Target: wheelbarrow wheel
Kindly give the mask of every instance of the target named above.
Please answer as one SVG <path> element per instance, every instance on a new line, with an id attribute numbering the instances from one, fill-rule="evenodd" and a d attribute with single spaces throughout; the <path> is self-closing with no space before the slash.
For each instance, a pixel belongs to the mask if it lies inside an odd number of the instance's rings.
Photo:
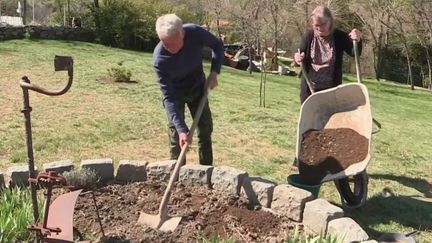
<path id="1" fill-rule="evenodd" d="M 367 176 L 366 171 L 362 171 L 362 172 L 356 175 L 349 177 L 344 178 L 337 180 L 335 180 L 335 184 L 338 190 L 341 197 L 341 201 L 343 205 L 352 208 L 357 208 L 363 206 L 365 203 L 367 196 L 368 177 Z"/>

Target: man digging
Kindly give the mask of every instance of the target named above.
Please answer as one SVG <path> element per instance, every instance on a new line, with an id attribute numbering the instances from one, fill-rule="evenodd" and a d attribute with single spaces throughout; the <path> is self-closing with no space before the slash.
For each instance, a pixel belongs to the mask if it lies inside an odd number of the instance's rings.
<path id="1" fill-rule="evenodd" d="M 195 115 L 201 98 L 208 89 L 212 89 L 218 85 L 217 76 L 220 72 L 223 59 L 223 43 L 215 36 L 206 30 L 199 26 L 194 24 L 183 24 L 182 20 L 174 14 L 167 14 L 158 18 L 156 22 L 156 31 L 160 41 L 153 51 L 153 63 L 162 94 L 163 102 L 167 117 L 170 146 L 170 153 L 171 159 L 177 159 L 180 154 L 181 148 L 186 142 L 191 143 L 191 138 L 188 137 L 189 129 L 186 124 L 184 115 L 185 105 L 187 105 L 193 119 Z M 203 165 L 212 165 L 213 161 L 212 144 L 211 135 L 213 128 L 211 111 L 207 100 L 202 113 L 197 128 L 198 143 L 199 151 L 199 163 Z M 203 61 L 202 50 L 205 45 L 212 49 L 212 56 L 210 73 L 206 79 L 203 69 Z"/>

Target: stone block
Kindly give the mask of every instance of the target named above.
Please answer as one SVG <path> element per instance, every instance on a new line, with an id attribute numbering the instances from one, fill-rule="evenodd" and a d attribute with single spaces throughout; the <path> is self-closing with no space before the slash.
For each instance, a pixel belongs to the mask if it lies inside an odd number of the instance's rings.
<path id="1" fill-rule="evenodd" d="M 340 218 L 332 220 L 328 223 L 327 232 L 329 234 L 336 236 L 341 239 L 343 239 L 343 243 L 359 242 L 364 241 L 369 239 L 369 237 L 365 231 L 352 219 L 347 217 L 342 217 L 344 218 Z"/>
<path id="2" fill-rule="evenodd" d="M 250 203 L 257 205 L 262 205 L 263 207 L 270 208 L 274 190 L 276 183 L 259 177 L 246 177 L 241 190 L 241 194 L 247 197 Z"/>
<path id="3" fill-rule="evenodd" d="M 210 187 L 211 185 L 211 178 L 214 167 L 212 166 L 199 165 L 191 164 L 192 165 L 186 164 L 180 168 L 179 177 L 179 181 L 186 185 L 196 185 L 201 186 L 206 185 Z"/>
<path id="4" fill-rule="evenodd" d="M 147 178 L 147 174 L 146 169 L 148 162 L 142 161 L 137 161 L 124 160 L 120 161 L 119 166 L 116 173 L 116 180 L 126 182 L 132 182 L 145 181 Z"/>
<path id="5" fill-rule="evenodd" d="M 312 201 L 306 202 L 304 211 L 303 216 L 303 224 L 305 227 L 307 232 L 319 235 L 320 234 L 326 234 L 327 230 L 327 226 L 328 222 L 334 219 L 344 217 L 344 210 L 336 206 L 323 199 L 316 199 Z"/>
<path id="6" fill-rule="evenodd" d="M 212 187 L 217 190 L 221 190 L 235 195 L 239 195 L 245 178 L 249 175 L 244 171 L 234 168 L 226 166 L 222 166 L 220 167 L 215 167 L 213 171 L 211 179 L 212 183 Z"/>
<path id="7" fill-rule="evenodd" d="M 146 168 L 147 176 L 148 180 L 157 181 L 168 181 L 170 177 L 171 172 L 176 164 L 176 160 L 167 160 L 165 161 L 161 161 L 157 162 L 149 163 Z"/>
<path id="8" fill-rule="evenodd" d="M 74 169 L 74 165 L 72 160 L 60 160 L 62 161 L 57 161 L 49 163 L 45 163 L 42 168 L 46 171 L 53 171 L 59 174 L 62 174 L 63 172 L 70 171 Z"/>
<path id="9" fill-rule="evenodd" d="M 114 179 L 114 170 L 113 163 L 112 159 L 108 158 L 107 158 L 102 159 L 86 160 L 81 161 L 81 163 L 80 167 L 84 169 L 88 169 L 93 170 L 100 179 L 101 182 L 106 182 L 110 180 Z"/>
<path id="10" fill-rule="evenodd" d="M 305 203 L 314 199 L 312 193 L 308 191 L 286 184 L 282 184 L 275 187 L 273 195 L 273 200 L 271 204 L 271 208 L 278 214 L 285 216 L 295 221 L 300 222 L 302 221 L 302 217 L 304 208 L 305 207 Z"/>

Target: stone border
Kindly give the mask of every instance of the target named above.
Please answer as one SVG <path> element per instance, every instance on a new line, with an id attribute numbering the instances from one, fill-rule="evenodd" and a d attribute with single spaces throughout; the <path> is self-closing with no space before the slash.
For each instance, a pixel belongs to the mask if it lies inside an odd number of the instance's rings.
<path id="1" fill-rule="evenodd" d="M 367 242 L 372 243 L 377 241 L 373 240 L 366 241 L 370 238 L 365 231 L 352 219 L 344 216 L 344 212 L 342 208 L 336 206 L 321 198 L 315 199 L 311 192 L 286 184 L 278 185 L 274 182 L 258 177 L 250 177 L 247 172 L 226 166 L 218 167 L 186 164 L 180 168 L 179 181 L 186 185 L 201 186 L 247 197 L 250 202 L 263 207 L 277 215 L 285 216 L 296 222 L 302 223 L 307 233 L 319 234 L 321 233 L 334 235 L 343 238 L 345 242 Z M 143 181 L 167 181 L 175 165 L 175 160 L 162 161 L 150 163 L 142 161 L 121 160 L 116 171 L 112 159 L 102 159 L 82 160 L 79 167 L 93 169 L 102 181 L 115 180 L 123 183 Z M 0 170 L 0 189 L 6 186 L 13 186 L 28 185 L 28 169 L 26 165 L 9 167 L 5 175 Z M 44 170 L 53 170 L 60 173 L 74 169 L 73 160 L 63 160 L 42 165 Z"/>

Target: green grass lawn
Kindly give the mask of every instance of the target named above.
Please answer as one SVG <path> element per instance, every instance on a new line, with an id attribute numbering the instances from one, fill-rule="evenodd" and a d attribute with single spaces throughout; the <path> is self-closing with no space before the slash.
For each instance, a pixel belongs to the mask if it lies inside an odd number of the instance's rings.
<path id="1" fill-rule="evenodd" d="M 22 93 L 19 83 L 21 76 L 27 75 L 33 83 L 46 87 L 60 88 L 67 82 L 67 73 L 54 71 L 53 64 L 54 55 L 69 55 L 74 57 L 74 82 L 70 91 L 63 96 L 51 97 L 31 92 L 32 122 L 35 160 L 39 167 L 44 163 L 70 158 L 78 164 L 82 159 L 111 158 L 117 163 L 120 159 L 143 160 L 151 162 L 168 159 L 166 120 L 161 102 L 159 87 L 156 82 L 151 63 L 151 54 L 123 50 L 82 42 L 13 40 L 0 43 L 0 171 L 11 165 L 25 163 L 26 157 L 24 124 L 22 112 Z M 416 238 L 426 243 L 432 239 L 432 117 L 432 93 L 424 90 L 411 91 L 407 86 L 365 79 L 364 83 L 368 86 L 373 115 L 383 126 L 381 131 L 373 136 L 372 160 L 368 166 L 369 182 L 369 199 L 362 209 L 345 211 L 347 215 L 355 219 L 374 238 L 385 232 L 408 232 L 419 228 L 424 232 Z M 297 122 L 299 113 L 298 79 L 294 77 L 267 75 L 266 109 L 259 106 L 259 94 L 260 74 L 256 73 L 251 76 L 246 72 L 224 67 L 219 78 L 219 85 L 209 96 L 214 119 L 214 154 L 216 166 L 227 165 L 248 171 L 250 175 L 263 177 L 285 184 L 295 152 Z M 138 83 L 117 83 L 107 82 L 108 69 L 116 66 L 119 61 L 124 61 L 123 66 L 132 71 L 132 78 Z M 319 196 L 339 205 L 339 197 L 334 185 L 330 182 L 324 184 Z M 197 163 L 196 144 L 187 157 L 190 163 Z M 355 82 L 355 76 L 346 76 L 346 80 Z"/>

